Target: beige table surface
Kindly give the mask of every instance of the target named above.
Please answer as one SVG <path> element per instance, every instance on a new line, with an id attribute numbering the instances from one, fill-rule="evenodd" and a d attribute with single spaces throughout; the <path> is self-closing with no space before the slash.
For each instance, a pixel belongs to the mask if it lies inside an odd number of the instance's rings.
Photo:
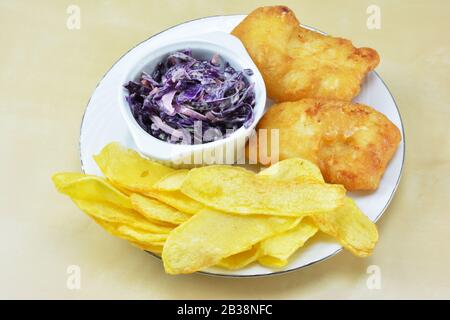
<path id="1" fill-rule="evenodd" d="M 54 171 L 80 171 L 78 143 L 80 122 L 87 102 L 97 83 L 113 63 L 131 47 L 159 31 L 184 21 L 211 15 L 247 13 L 259 6 L 277 2 L 231 0 L 149 1 L 10 1 L 0 0 L 0 138 L 2 151 L 0 157 L 0 298 L 131 298 L 142 299 L 231 298 L 270 298 L 283 299 L 320 298 L 389 298 L 450 298 L 450 214 L 449 209 L 450 185 L 450 35 L 450 1 L 338 1 L 283 1 L 294 10 L 302 22 L 330 33 L 352 39 L 357 45 L 372 46 L 380 52 L 383 60 L 378 70 L 397 100 L 405 124 L 407 149 L 404 174 L 395 199 L 379 223 L 380 240 L 373 256 L 367 259 L 359 259 L 346 252 L 312 267 L 282 276 L 252 279 L 226 279 L 201 275 L 169 276 L 164 273 L 160 262 L 147 254 L 107 234 L 77 209 L 67 198 L 56 193 L 49 179 Z M 366 26 L 366 8 L 372 3 L 381 7 L 381 30 L 368 30 Z M 77 4 L 81 10 L 81 30 L 67 30 L 67 6 Z M 366 269 L 370 265 L 378 265 L 381 271 L 381 290 L 368 290 Z M 81 289 L 69 290 L 66 285 L 69 265 L 78 265 L 81 269 Z"/>

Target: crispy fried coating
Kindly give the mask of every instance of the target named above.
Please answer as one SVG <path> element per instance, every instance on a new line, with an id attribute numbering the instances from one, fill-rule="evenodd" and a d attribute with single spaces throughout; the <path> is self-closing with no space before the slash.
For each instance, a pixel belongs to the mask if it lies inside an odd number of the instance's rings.
<path id="1" fill-rule="evenodd" d="M 375 190 L 378 186 L 381 178 L 401 139 L 400 131 L 386 116 L 368 106 L 360 104 L 353 104 L 349 102 L 315 99 L 305 99 L 295 102 L 286 102 L 278 104 L 272 106 L 259 123 L 257 129 L 279 129 L 279 160 L 295 157 L 301 157 L 316 163 L 319 167 L 326 181 L 330 183 L 342 184 L 348 190 Z M 271 148 L 270 133 L 267 142 L 269 155 Z M 260 149 L 259 152 L 267 152 Z"/>
<path id="2" fill-rule="evenodd" d="M 350 101 L 359 93 L 362 82 L 366 75 L 379 64 L 379 55 L 375 50 L 368 48 L 355 48 L 349 40 L 322 35 L 301 27 L 293 12 L 289 8 L 282 6 L 258 8 L 245 18 L 231 33 L 241 40 L 263 76 L 267 89 L 269 97 L 279 102 L 284 101 L 293 101 L 305 98 L 324 98 Z"/>

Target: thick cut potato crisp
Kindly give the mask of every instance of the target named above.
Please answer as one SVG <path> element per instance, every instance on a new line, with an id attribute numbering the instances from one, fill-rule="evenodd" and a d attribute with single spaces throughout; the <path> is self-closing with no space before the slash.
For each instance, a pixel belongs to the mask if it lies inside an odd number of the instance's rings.
<path id="1" fill-rule="evenodd" d="M 346 197 L 343 204 L 334 210 L 318 213 L 310 216 L 309 219 L 323 232 L 335 238 L 347 249 L 357 256 L 364 257 L 370 255 L 378 239 L 378 233 L 375 224 L 359 209 L 354 201 L 350 198 Z M 281 161 L 275 165 L 258 174 L 265 174 L 275 179 L 292 180 L 303 178 L 305 174 L 311 174 L 310 178 L 316 179 L 323 182 L 323 177 L 318 175 L 317 170 L 305 169 L 311 167 L 298 165 L 298 161 L 306 161 L 301 159 L 297 160 L 291 159 Z M 264 263 L 263 258 L 260 262 L 267 265 L 270 263 Z M 273 259 L 265 259 L 269 260 L 273 263 Z M 273 169 L 276 165 L 278 168 Z"/>
<path id="2" fill-rule="evenodd" d="M 164 223 L 169 223 L 173 224 L 178 225 L 188 220 L 192 216 L 182 212 L 161 202 L 160 201 L 136 194 L 132 194 L 130 197 L 134 209 L 148 219 L 152 219 L 160 221 Z"/>
<path id="3" fill-rule="evenodd" d="M 191 170 L 183 183 L 181 190 L 187 196 L 210 207 L 223 211 L 241 214 L 257 214 L 291 216 L 299 217 L 308 214 L 335 209 L 342 204 L 345 196 L 345 189 L 339 185 L 330 185 L 319 182 L 306 183 L 302 181 L 278 181 L 274 179 L 269 179 L 265 176 L 259 176 L 247 170 L 237 170 L 229 166 L 209 166 Z"/>
<path id="4" fill-rule="evenodd" d="M 125 189 L 141 193 L 153 189 L 153 185 L 163 177 L 169 173 L 174 172 L 175 170 L 153 161 L 141 157 L 136 151 L 122 147 L 120 144 L 113 142 L 104 147 L 100 153 L 94 156 L 95 161 L 105 176 L 115 184 Z"/>
<path id="5" fill-rule="evenodd" d="M 303 219 L 296 227 L 264 240 L 260 243 L 254 246 L 249 250 L 233 255 L 222 260 L 217 266 L 228 269 L 233 270 L 242 268 L 255 261 L 257 261 L 268 267 L 275 268 L 280 268 L 287 265 L 289 257 L 297 250 L 310 238 L 318 231 L 318 228 Z M 277 163 L 259 172 L 257 176 L 265 176 L 271 179 L 284 180 L 291 180 L 307 178 L 312 178 L 323 182 L 319 168 L 311 162 L 303 159 L 296 158 L 292 158 Z"/>
<path id="6" fill-rule="evenodd" d="M 276 217 L 260 215 L 234 215 L 209 209 L 205 209 L 195 215 L 191 219 L 179 226 L 170 233 L 163 250 L 162 257 L 166 272 L 170 274 L 182 274 L 195 272 L 217 264 L 223 259 L 230 256 L 250 249 L 253 245 L 266 238 L 290 229 L 299 223 L 298 219 L 286 217 Z"/>
<path id="7" fill-rule="evenodd" d="M 312 178 L 320 182 L 324 182 L 320 169 L 313 163 L 307 160 L 299 158 L 291 158 L 289 159 L 283 160 L 259 172 L 257 176 L 269 176 L 274 179 L 285 181 L 294 180 L 305 177 L 308 178 Z"/>
<path id="8" fill-rule="evenodd" d="M 58 173 L 53 175 L 52 179 L 58 191 L 71 197 L 71 198 L 83 200 L 102 201 L 107 202 L 122 207 L 131 209 L 132 207 L 130 199 L 124 194 L 114 187 L 103 178 L 91 175 L 87 175 L 79 173 Z"/>
<path id="9" fill-rule="evenodd" d="M 316 234 L 319 229 L 314 225 L 305 221 L 305 218 L 296 227 L 281 234 L 269 238 L 262 241 L 260 245 L 260 256 L 259 261 L 264 265 L 271 267 L 283 267 L 287 265 L 289 257 L 305 244 L 307 240 Z"/>
<path id="10" fill-rule="evenodd" d="M 73 200 L 78 207 L 89 215 L 96 218 L 110 223 L 130 226 L 130 227 L 143 230 L 149 233 L 166 234 L 170 232 L 173 228 L 163 226 L 150 222 L 134 211 L 99 202 L 73 199 Z"/>
<path id="11" fill-rule="evenodd" d="M 123 225 L 117 228 L 118 232 L 123 234 L 134 240 L 135 242 L 142 243 L 149 243 L 155 245 L 163 245 L 166 240 L 168 236 L 168 234 L 167 233 L 161 234 L 157 234 L 151 233 L 141 230 L 135 229 L 126 225 Z"/>
<path id="12" fill-rule="evenodd" d="M 165 191 L 173 191 L 180 190 L 182 184 L 187 176 L 188 172 L 190 171 L 186 169 L 182 169 L 174 172 L 170 173 L 157 182 L 154 186 L 155 189 Z"/>
<path id="13" fill-rule="evenodd" d="M 129 236 L 128 234 L 123 232 L 125 230 L 121 229 L 119 230 L 120 225 L 109 223 L 105 221 L 92 217 L 96 222 L 98 224 L 105 230 L 112 235 L 120 238 L 125 240 L 129 242 L 140 249 L 149 251 L 158 255 L 162 253 L 163 246 L 163 242 L 159 243 L 157 242 L 148 243 L 142 242 L 137 242 L 134 238 Z"/>
<path id="14" fill-rule="evenodd" d="M 361 211 L 353 200 L 347 197 L 345 200 L 344 205 L 333 211 L 312 216 L 311 218 L 316 226 L 318 226 L 321 231 L 337 239 L 344 247 L 355 255 L 361 257 L 366 257 L 370 255 L 378 239 L 378 233 L 375 224 L 365 215 Z"/>
<path id="15" fill-rule="evenodd" d="M 132 209 L 132 204 L 130 198 L 126 195 L 119 191 L 106 180 L 99 177 L 77 173 L 57 173 L 52 178 L 55 185 L 60 192 L 70 196 L 77 206 L 88 215 L 109 233 L 128 241 L 141 249 L 147 250 L 157 254 L 162 252 L 163 245 L 169 233 L 174 227 L 174 225 L 165 225 L 145 218 Z"/>
<path id="16" fill-rule="evenodd" d="M 205 207 L 200 202 L 196 201 L 189 197 L 179 191 L 148 191 L 143 194 L 145 195 L 158 200 L 183 212 L 189 214 L 194 214 L 198 212 Z"/>
<path id="17" fill-rule="evenodd" d="M 259 247 L 257 244 L 250 249 L 236 254 L 223 259 L 220 262 L 217 266 L 230 270 L 234 270 L 243 268 L 257 260 L 260 254 Z"/>

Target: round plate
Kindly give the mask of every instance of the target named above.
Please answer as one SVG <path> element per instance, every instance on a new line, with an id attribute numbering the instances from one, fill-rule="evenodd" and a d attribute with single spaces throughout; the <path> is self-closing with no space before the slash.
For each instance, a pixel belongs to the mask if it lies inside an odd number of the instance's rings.
<path id="1" fill-rule="evenodd" d="M 178 25 L 160 33 L 141 43 L 121 57 L 106 74 L 100 82 L 91 97 L 82 120 L 80 138 L 80 153 L 83 172 L 90 174 L 101 175 L 101 172 L 93 160 L 92 156 L 100 151 L 108 142 L 117 141 L 127 147 L 135 149 L 134 143 L 119 110 L 116 99 L 116 88 L 121 85 L 119 81 L 124 73 L 128 72 L 130 60 L 144 48 L 148 46 L 158 46 L 163 44 L 169 39 L 192 36 L 200 33 L 217 31 L 230 32 L 246 15 L 234 15 L 232 16 L 220 16 L 203 18 Z M 383 214 L 390 202 L 397 188 L 401 175 L 405 151 L 403 127 L 399 111 L 392 96 L 387 87 L 377 73 L 372 72 L 367 76 L 360 93 L 354 101 L 370 105 L 387 116 L 402 131 L 402 140 L 393 158 L 390 162 L 377 190 L 371 193 L 349 193 L 364 213 L 374 222 Z M 255 263 L 243 269 L 230 271 L 219 268 L 209 268 L 201 273 L 224 276 L 249 277 L 278 274 L 298 269 L 316 263 L 332 256 L 343 249 L 339 244 L 326 236 L 316 236 L 294 255 L 287 266 L 281 269 L 270 269 Z"/>

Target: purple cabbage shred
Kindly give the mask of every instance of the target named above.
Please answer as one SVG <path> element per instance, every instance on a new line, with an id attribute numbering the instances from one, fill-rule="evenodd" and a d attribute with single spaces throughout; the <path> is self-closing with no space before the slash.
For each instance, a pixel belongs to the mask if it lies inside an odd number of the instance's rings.
<path id="1" fill-rule="evenodd" d="M 247 76 L 253 75 L 253 71 L 249 68 L 238 72 L 216 54 L 208 61 L 199 60 L 193 57 L 191 50 L 182 50 L 171 54 L 163 61 L 158 64 L 151 74 L 142 72 L 139 81 L 131 81 L 123 86 L 128 90 L 127 100 L 134 117 L 141 127 L 151 135 L 161 140 L 172 143 L 198 143 L 200 137 L 202 144 L 226 137 L 243 126 L 247 129 L 254 120 L 255 93 L 254 84 L 248 81 Z M 198 137 L 198 127 L 202 136 Z"/>

